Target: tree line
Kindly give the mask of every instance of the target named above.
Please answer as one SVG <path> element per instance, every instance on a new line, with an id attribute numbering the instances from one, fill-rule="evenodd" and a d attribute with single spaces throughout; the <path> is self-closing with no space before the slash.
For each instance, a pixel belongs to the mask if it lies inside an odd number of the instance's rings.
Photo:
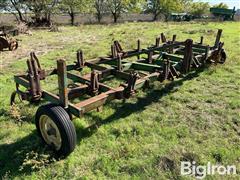
<path id="1" fill-rule="evenodd" d="M 201 2 L 194 2 L 191 0 L 0 0 L 0 12 L 8 12 L 14 15 L 17 21 L 35 25 L 51 25 L 51 20 L 52 14 L 59 13 L 67 13 L 71 20 L 71 24 L 74 25 L 76 15 L 80 13 L 85 14 L 94 14 L 98 22 L 100 23 L 105 15 L 111 15 L 114 23 L 116 23 L 123 13 L 151 13 L 153 16 L 153 20 L 157 20 L 160 15 L 164 16 L 166 21 L 172 12 L 176 13 L 181 12 L 185 12 L 191 14 L 195 16 L 200 16 L 208 12 L 210 7 L 209 3 Z M 215 6 L 220 7 L 227 8 L 226 4 L 221 3 Z"/>

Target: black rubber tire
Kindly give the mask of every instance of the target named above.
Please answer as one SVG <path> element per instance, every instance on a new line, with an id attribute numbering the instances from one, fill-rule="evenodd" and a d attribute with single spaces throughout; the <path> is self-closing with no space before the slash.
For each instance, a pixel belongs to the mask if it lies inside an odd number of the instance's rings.
<path id="1" fill-rule="evenodd" d="M 10 43 L 9 46 L 9 51 L 13 51 L 17 49 L 18 47 L 18 42 L 16 41 L 15 43 L 14 41 Z"/>
<path id="2" fill-rule="evenodd" d="M 224 64 L 227 58 L 227 57 L 226 53 L 224 49 L 222 49 L 221 54 L 221 58 L 219 63 L 222 64 Z"/>
<path id="3" fill-rule="evenodd" d="M 0 51 L 3 51 L 4 47 L 2 42 L 0 40 Z"/>
<path id="4" fill-rule="evenodd" d="M 13 51 L 12 43 L 10 41 L 9 45 L 8 49 L 10 50 L 8 51 Z"/>
<path id="5" fill-rule="evenodd" d="M 39 122 L 40 118 L 42 115 L 46 115 L 51 118 L 58 128 L 59 131 L 61 136 L 62 142 L 61 146 L 59 150 L 54 149 L 60 157 L 61 156 L 65 157 L 68 156 L 73 151 L 76 145 L 76 133 L 75 128 L 68 114 L 65 109 L 60 106 L 59 106 L 52 104 L 49 104 L 39 107 L 36 113 L 35 120 L 37 130 L 42 140 L 46 143 L 41 133 L 40 128 Z"/>

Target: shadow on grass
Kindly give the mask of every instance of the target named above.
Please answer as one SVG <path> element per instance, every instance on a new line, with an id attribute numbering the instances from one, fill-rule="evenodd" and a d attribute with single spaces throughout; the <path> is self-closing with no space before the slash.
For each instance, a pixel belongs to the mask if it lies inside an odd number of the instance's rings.
<path id="1" fill-rule="evenodd" d="M 39 169 L 48 165 L 53 162 L 56 156 L 53 153 L 50 148 L 47 147 L 40 139 L 36 130 L 32 131 L 26 136 L 20 139 L 20 138 L 15 142 L 11 142 L 4 144 L 0 144 L 0 179 L 12 179 L 13 177 L 20 176 L 24 174 L 26 175 L 30 174 L 34 171 L 38 171 Z M 25 117 L 23 121 L 30 123 L 34 123 L 34 117 L 28 113 L 23 115 L 30 115 Z M 3 109 L 0 109 L 0 114 L 10 118 L 11 119 L 12 117 L 9 112 Z M 3 136 L 11 135 L 9 132 Z M 33 106 L 29 104 L 25 106 Z M 17 120 L 15 124 L 18 124 Z M 0 139 L 1 141 L 1 136 Z"/>
<path id="2" fill-rule="evenodd" d="M 14 177 L 23 174 L 29 174 L 35 170 L 39 168 L 41 168 L 39 162 L 42 162 L 47 161 L 48 155 L 46 157 L 46 150 L 38 137 L 36 130 L 35 130 L 25 137 L 13 143 L 6 144 L 0 145 L 0 178 L 12 179 Z M 34 168 L 31 168 L 35 165 L 39 166 Z M 26 164 L 23 163 L 26 162 Z"/>
<path id="3" fill-rule="evenodd" d="M 25 167 L 21 170 L 23 164 L 28 156 L 29 152 L 33 152 L 37 154 L 40 159 L 33 159 L 37 161 L 44 162 L 41 158 L 43 154 L 51 154 L 50 158 L 54 157 L 52 152 L 48 152 L 49 150 L 44 147 L 43 143 L 41 143 L 36 131 L 33 131 L 27 136 L 21 139 L 16 142 L 7 144 L 0 145 L 0 177 L 8 176 L 6 177 L 12 177 L 30 174 L 34 171 L 37 171 L 38 169 L 33 170 L 31 165 Z M 153 102 L 157 102 L 161 98 L 176 91 L 175 87 L 181 86 L 184 82 L 192 79 L 198 76 L 205 68 L 201 68 L 176 81 L 170 83 L 163 88 L 159 90 L 152 90 L 143 98 L 138 98 L 136 104 L 130 103 L 125 103 L 123 106 L 119 107 L 119 103 L 111 103 L 112 107 L 116 108 L 116 112 L 112 115 L 106 119 L 101 119 L 101 118 L 90 113 L 86 114 L 86 116 L 90 116 L 92 119 L 96 119 L 96 122 L 90 126 L 86 128 L 76 128 L 77 133 L 78 141 L 79 144 L 83 138 L 89 137 L 97 131 L 98 127 L 105 125 L 121 118 L 127 117 L 131 114 L 144 110 L 146 106 L 150 105 Z M 49 160 L 51 161 L 47 161 L 47 165 L 53 161 Z M 0 112 L 1 114 L 4 112 Z"/>

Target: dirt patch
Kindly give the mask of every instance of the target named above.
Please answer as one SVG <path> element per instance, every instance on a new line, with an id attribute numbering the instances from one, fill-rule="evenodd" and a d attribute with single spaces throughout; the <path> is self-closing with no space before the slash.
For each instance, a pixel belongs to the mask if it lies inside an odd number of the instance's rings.
<path id="1" fill-rule="evenodd" d="M 193 153 L 184 153 L 180 159 L 182 161 L 192 162 L 195 161 L 196 163 L 199 162 L 199 158 L 198 155 L 197 155 Z"/>
<path id="2" fill-rule="evenodd" d="M 175 162 L 167 157 L 159 157 L 158 161 L 157 159 L 157 164 L 158 168 L 163 169 L 165 171 L 169 171 L 173 172 L 175 169 Z"/>
<path id="3" fill-rule="evenodd" d="M 23 59 L 29 57 L 30 52 L 34 51 L 38 56 L 43 55 L 58 49 L 62 49 L 63 47 L 61 46 L 57 47 L 49 46 L 43 43 L 37 43 L 25 44 L 21 44 L 21 41 L 19 42 L 20 46 L 17 50 L 13 51 L 3 50 L 5 51 L 0 52 L 0 68 L 8 67 L 9 66 L 13 63 L 15 62 Z"/>

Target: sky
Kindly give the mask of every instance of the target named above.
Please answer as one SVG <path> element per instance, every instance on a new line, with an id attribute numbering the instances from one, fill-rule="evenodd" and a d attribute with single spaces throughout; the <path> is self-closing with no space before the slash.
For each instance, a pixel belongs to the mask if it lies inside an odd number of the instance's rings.
<path id="1" fill-rule="evenodd" d="M 209 2 L 210 5 L 218 4 L 222 2 L 228 5 L 230 7 L 228 8 L 233 8 L 235 5 L 236 9 L 240 9 L 240 0 L 194 0 L 194 1 Z"/>

